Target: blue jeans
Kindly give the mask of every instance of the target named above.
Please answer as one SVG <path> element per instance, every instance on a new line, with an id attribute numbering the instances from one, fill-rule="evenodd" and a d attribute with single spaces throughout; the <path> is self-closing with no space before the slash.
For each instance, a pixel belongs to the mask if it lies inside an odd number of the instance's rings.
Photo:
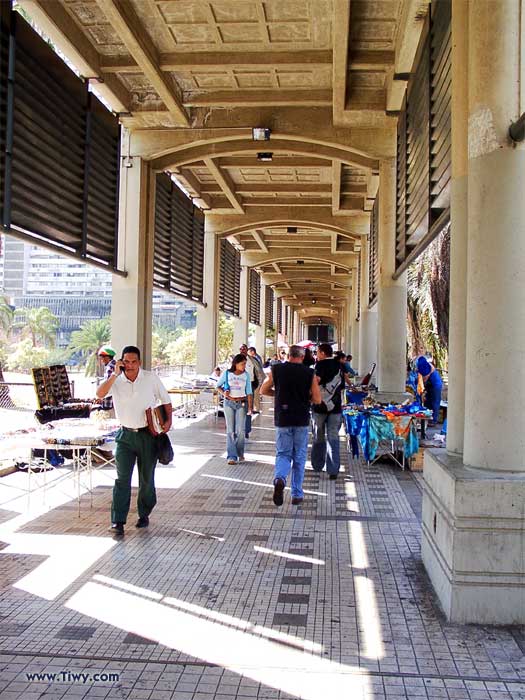
<path id="1" fill-rule="evenodd" d="M 334 475 L 338 474 L 340 467 L 340 446 L 339 433 L 342 423 L 342 413 L 312 413 L 312 424 L 313 438 L 311 454 L 311 461 L 314 471 L 322 471 L 326 462 L 326 470 L 328 474 Z"/>
<path id="2" fill-rule="evenodd" d="M 245 423 L 247 410 L 247 406 L 245 402 L 233 401 L 225 399 L 223 408 L 226 421 L 227 439 L 227 458 L 236 460 L 244 458 L 245 428 Z"/>
<path id="3" fill-rule="evenodd" d="M 308 426 L 299 426 L 297 427 L 276 427 L 276 456 L 274 477 L 282 479 L 286 483 L 287 478 L 291 469 L 291 494 L 292 498 L 304 498 L 302 486 L 304 477 L 305 465 L 307 455 L 308 439 Z"/>

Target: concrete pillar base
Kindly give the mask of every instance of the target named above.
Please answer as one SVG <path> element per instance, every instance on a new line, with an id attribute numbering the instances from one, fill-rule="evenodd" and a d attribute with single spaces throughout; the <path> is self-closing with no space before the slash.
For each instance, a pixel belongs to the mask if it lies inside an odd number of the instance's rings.
<path id="1" fill-rule="evenodd" d="M 460 623 L 525 625 L 525 561 L 524 552 L 525 532 L 524 506 L 525 500 L 525 474 L 518 472 L 504 472 L 488 471 L 464 467 L 461 458 L 447 454 L 444 450 L 427 450 L 425 454 L 424 475 L 422 559 L 448 621 Z"/>

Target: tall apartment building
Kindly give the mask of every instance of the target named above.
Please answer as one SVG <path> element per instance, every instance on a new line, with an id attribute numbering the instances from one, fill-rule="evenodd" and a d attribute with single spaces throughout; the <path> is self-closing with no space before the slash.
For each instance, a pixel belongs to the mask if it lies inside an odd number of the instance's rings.
<path id="1" fill-rule="evenodd" d="M 72 331 L 79 329 L 86 321 L 109 316 L 111 311 L 112 277 L 111 273 L 52 252 L 47 249 L 2 234 L 0 254 L 0 288 L 17 308 L 47 307 L 59 318 L 58 347 L 66 347 Z M 190 328 L 195 326 L 195 305 L 159 292 L 153 292 L 153 323 L 173 329 L 179 327 Z"/>

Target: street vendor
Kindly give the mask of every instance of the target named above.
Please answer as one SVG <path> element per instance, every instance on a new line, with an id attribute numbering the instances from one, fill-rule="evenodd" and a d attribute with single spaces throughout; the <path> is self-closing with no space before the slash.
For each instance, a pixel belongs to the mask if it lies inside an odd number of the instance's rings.
<path id="1" fill-rule="evenodd" d="M 417 368 L 418 372 L 422 377 L 425 389 L 425 395 L 424 406 L 433 412 L 432 420 L 435 424 L 438 421 L 441 402 L 442 379 L 438 371 L 428 359 L 421 355 L 417 360 Z"/>

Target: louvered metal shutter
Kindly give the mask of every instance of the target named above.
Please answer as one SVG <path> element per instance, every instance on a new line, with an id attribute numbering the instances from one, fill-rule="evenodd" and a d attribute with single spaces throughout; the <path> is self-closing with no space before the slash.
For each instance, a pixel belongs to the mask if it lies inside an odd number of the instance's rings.
<path id="1" fill-rule="evenodd" d="M 15 78 L 12 172 L 12 186 L 10 196 L 10 224 L 38 234 L 51 241 L 64 244 L 80 255 L 83 247 L 86 112 L 87 92 L 84 83 L 71 72 L 52 50 L 19 15 L 13 12 L 12 21 L 16 26 L 16 55 L 14 73 Z"/>
<path id="2" fill-rule="evenodd" d="M 172 181 L 166 174 L 158 174 L 156 180 L 154 253 L 154 268 L 153 272 L 154 286 L 190 300 L 202 302 L 204 251 L 204 217 L 194 206 L 192 202 Z"/>
<path id="3" fill-rule="evenodd" d="M 192 283 L 192 298 L 195 300 L 203 301 L 204 263 L 204 237 L 205 217 L 202 211 L 195 207 L 193 221 L 193 258 L 194 262 L 193 266 Z"/>
<path id="4" fill-rule="evenodd" d="M 227 314 L 238 317 L 240 312 L 240 277 L 241 273 L 240 254 L 226 239 L 222 239 L 220 253 L 220 276 L 219 299 L 219 309 Z"/>
<path id="5" fill-rule="evenodd" d="M 5 193 L 5 159 L 6 137 L 7 111 L 8 60 L 9 50 L 9 22 L 10 14 L 8 11 L 8 5 L 0 3 L 0 222 L 3 222 L 3 212 Z"/>
<path id="6" fill-rule="evenodd" d="M 362 265 L 360 256 L 358 261 L 357 276 L 357 284 L 353 280 L 352 287 L 355 294 L 357 289 L 356 309 L 356 321 L 360 321 L 361 311 L 361 269 Z"/>
<path id="7" fill-rule="evenodd" d="M 266 329 L 274 329 L 274 293 L 272 288 L 268 284 L 265 288 L 265 305 L 266 325 Z"/>
<path id="8" fill-rule="evenodd" d="M 278 333 L 283 333 L 283 322 L 282 305 L 282 301 L 280 297 L 279 299 L 278 297 L 276 306 L 277 324 L 277 329 Z"/>
<path id="9" fill-rule="evenodd" d="M 451 4 L 449 0 L 440 0 L 432 4 L 431 47 L 431 109 L 430 132 L 431 143 L 430 164 L 430 188 L 431 224 L 440 216 L 442 212 L 450 207 L 451 155 L 451 83 L 452 79 L 451 54 Z"/>
<path id="10" fill-rule="evenodd" d="M 371 214 L 369 241 L 369 293 L 368 300 L 369 306 L 373 305 L 377 300 L 379 281 L 378 239 L 378 225 L 379 203 L 379 199 L 377 196 Z"/>
<path id="11" fill-rule="evenodd" d="M 119 130 L 117 117 L 111 115 L 88 89 L 87 83 L 78 78 L 17 12 L 10 15 L 12 49 L 9 58 L 9 72 L 14 89 L 9 93 L 7 115 L 1 137 L 11 155 L 5 166 L 5 195 L 2 219 L 4 227 L 14 236 L 32 237 L 63 252 L 116 269 L 119 161 Z M 8 141 L 12 132 L 12 149 Z"/>
<path id="12" fill-rule="evenodd" d="M 249 269 L 249 322 L 260 325 L 260 300 L 261 290 L 260 275 L 253 269 Z"/>
<path id="13" fill-rule="evenodd" d="M 86 170 L 85 193 L 86 199 L 85 230 L 83 254 L 94 257 L 116 267 L 117 257 L 117 234 L 119 189 L 120 133 L 118 119 L 107 110 L 93 93 L 89 93 L 89 102 L 86 147 Z"/>
<path id="14" fill-rule="evenodd" d="M 396 262 L 401 263 L 406 258 L 407 252 L 406 238 L 407 233 L 406 198 L 407 176 L 407 122 L 405 105 L 399 117 L 397 129 L 396 198 Z"/>
<path id="15" fill-rule="evenodd" d="M 429 230 L 429 132 L 430 110 L 429 81 L 429 42 L 428 37 L 424 43 L 418 66 L 414 75 L 408 86 L 407 107 L 407 146 L 406 233 L 406 245 L 412 247 L 418 243 Z"/>

